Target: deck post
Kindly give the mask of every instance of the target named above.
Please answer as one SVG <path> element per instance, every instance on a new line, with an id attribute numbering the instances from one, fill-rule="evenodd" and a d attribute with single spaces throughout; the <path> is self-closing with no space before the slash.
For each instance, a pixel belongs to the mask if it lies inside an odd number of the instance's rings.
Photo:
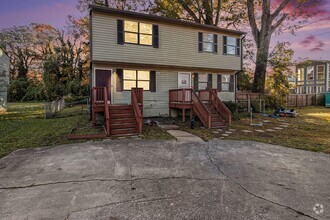
<path id="1" fill-rule="evenodd" d="M 185 121 L 185 106 L 182 110 L 182 117 L 184 123 Z"/>

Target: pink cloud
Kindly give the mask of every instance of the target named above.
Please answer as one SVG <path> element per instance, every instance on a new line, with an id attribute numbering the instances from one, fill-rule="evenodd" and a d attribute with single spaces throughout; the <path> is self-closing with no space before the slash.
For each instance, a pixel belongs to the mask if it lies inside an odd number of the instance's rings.
<path id="1" fill-rule="evenodd" d="M 313 48 L 309 51 L 316 52 L 323 52 L 324 50 L 320 48 L 316 47 L 314 48 Z"/>
<path id="2" fill-rule="evenodd" d="M 300 45 L 304 47 L 307 47 L 316 42 L 316 38 L 313 36 L 309 36 L 304 39 L 305 40 L 300 41 Z"/>

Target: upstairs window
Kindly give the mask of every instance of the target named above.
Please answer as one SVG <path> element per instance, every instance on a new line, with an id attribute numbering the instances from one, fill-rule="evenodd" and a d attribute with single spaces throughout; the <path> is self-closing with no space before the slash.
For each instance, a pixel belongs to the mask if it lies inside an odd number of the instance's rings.
<path id="1" fill-rule="evenodd" d="M 129 43 L 147 45 L 152 45 L 152 25 L 150 24 L 135 22 L 129 21 L 125 21 L 124 23 L 125 43 Z"/>
<path id="2" fill-rule="evenodd" d="M 218 36 L 215 34 L 203 33 L 199 32 L 198 35 L 198 43 L 199 41 L 198 51 L 201 52 L 217 53 L 218 51 Z"/>
<path id="3" fill-rule="evenodd" d="M 307 69 L 307 84 L 314 84 L 314 67 L 312 66 L 308 66 Z"/>
<path id="4" fill-rule="evenodd" d="M 304 68 L 298 68 L 297 79 L 297 84 L 300 85 L 304 84 L 305 76 Z"/>
<path id="5" fill-rule="evenodd" d="M 324 84 L 325 76 L 325 67 L 324 65 L 321 65 L 317 66 L 317 81 L 318 79 L 317 83 L 320 84 Z"/>
<path id="6" fill-rule="evenodd" d="M 223 54 L 226 55 L 233 55 L 240 56 L 241 47 L 240 42 L 240 38 L 237 38 L 224 36 L 223 39 Z"/>
<path id="7" fill-rule="evenodd" d="M 158 48 L 159 46 L 159 40 L 158 25 L 154 25 L 140 22 L 133 21 L 129 21 L 117 20 L 117 43 L 120 44 L 125 44 L 123 43 L 142 45 L 153 46 L 154 48 Z"/>

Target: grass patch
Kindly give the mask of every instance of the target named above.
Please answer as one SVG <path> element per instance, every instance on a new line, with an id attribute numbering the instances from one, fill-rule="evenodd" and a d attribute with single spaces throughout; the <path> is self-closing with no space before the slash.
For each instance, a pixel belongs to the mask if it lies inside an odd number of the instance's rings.
<path id="1" fill-rule="evenodd" d="M 279 131 L 260 133 L 256 132 L 250 133 L 245 133 L 240 130 L 255 130 L 260 128 L 250 126 L 250 118 L 244 117 L 239 121 L 234 121 L 233 126 L 237 131 L 225 139 L 242 140 L 250 140 L 273 144 L 294 148 L 318 152 L 330 153 L 330 109 L 319 107 L 306 107 L 296 109 L 299 115 L 295 118 L 285 118 L 272 119 L 258 115 L 254 121 L 258 122 L 258 120 L 270 120 L 272 123 L 264 123 L 261 129 L 272 129 L 282 123 L 282 120 L 289 124 L 289 127 Z"/>
<path id="2" fill-rule="evenodd" d="M 2 157 L 17 149 L 24 148 L 59 145 L 79 142 L 83 142 L 83 140 L 67 140 L 67 136 L 71 129 L 76 126 L 82 126 L 89 123 L 87 114 L 85 110 L 81 110 L 81 106 L 77 106 L 69 108 L 66 108 L 54 115 L 54 118 L 48 119 L 44 119 L 44 107 L 43 103 L 9 103 L 7 112 L 0 112 L 0 121 L 1 125 L 0 130 L 0 157 Z"/>
<path id="3" fill-rule="evenodd" d="M 261 114 L 254 114 L 255 118 L 253 119 L 253 123 L 258 123 L 264 120 L 272 121 L 269 123 L 263 123 L 263 127 L 250 126 L 250 117 L 245 112 L 236 116 L 241 120 L 234 120 L 231 128 L 235 129 L 235 131 L 227 137 L 223 137 L 222 135 L 224 131 L 220 132 L 216 129 L 205 129 L 197 121 L 195 129 L 190 129 L 189 122 L 183 123 L 179 121 L 175 122 L 180 126 L 180 129 L 196 135 L 207 141 L 212 139 L 221 137 L 230 140 L 247 140 L 273 144 L 294 148 L 318 152 L 330 153 L 330 109 L 322 107 L 305 107 L 303 108 L 297 108 L 298 115 L 296 118 L 284 117 L 274 119 L 267 117 L 261 116 Z M 282 130 L 271 131 L 273 132 L 266 131 L 263 133 L 256 132 L 255 130 L 260 130 L 273 129 L 283 123 L 288 123 L 289 127 Z M 251 130 L 251 133 L 245 133 L 241 130 Z"/>
<path id="4" fill-rule="evenodd" d="M 175 138 L 171 135 L 159 127 L 157 126 L 149 126 L 145 125 L 144 127 L 143 125 L 142 138 L 142 139 L 151 140 L 174 140 Z"/>

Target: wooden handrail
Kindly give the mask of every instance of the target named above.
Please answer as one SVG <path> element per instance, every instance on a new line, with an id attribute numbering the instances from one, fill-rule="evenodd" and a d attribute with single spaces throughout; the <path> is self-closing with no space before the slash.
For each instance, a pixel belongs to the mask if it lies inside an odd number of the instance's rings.
<path id="1" fill-rule="evenodd" d="M 187 95 L 192 93 L 192 89 L 188 88 L 186 89 L 173 89 L 169 90 L 169 103 L 175 103 L 186 104 L 191 102 L 191 95 Z"/>
<path id="2" fill-rule="evenodd" d="M 103 88 L 104 94 L 104 99 L 105 119 L 106 126 L 107 136 L 110 136 L 110 116 L 108 102 L 108 92 L 106 87 Z"/>
<path id="3" fill-rule="evenodd" d="M 193 106 L 193 109 L 194 111 L 201 121 L 206 128 L 210 128 L 212 127 L 211 122 L 211 113 L 205 106 L 199 98 L 193 91 L 191 94 Z"/>
<path id="4" fill-rule="evenodd" d="M 210 97 L 210 104 L 213 104 L 218 113 L 228 122 L 228 126 L 231 126 L 232 122 L 232 114 L 230 110 L 227 107 L 220 99 L 217 94 L 217 91 L 215 90 L 211 90 L 209 91 Z"/>
<path id="5" fill-rule="evenodd" d="M 139 88 L 132 88 L 131 95 L 131 104 L 133 108 L 135 115 L 136 120 L 138 125 L 138 133 L 140 134 L 142 133 L 143 117 L 142 113 L 143 103 L 143 89 Z M 139 103 L 138 101 L 139 99 Z M 140 106 L 139 104 L 140 102 Z"/>

